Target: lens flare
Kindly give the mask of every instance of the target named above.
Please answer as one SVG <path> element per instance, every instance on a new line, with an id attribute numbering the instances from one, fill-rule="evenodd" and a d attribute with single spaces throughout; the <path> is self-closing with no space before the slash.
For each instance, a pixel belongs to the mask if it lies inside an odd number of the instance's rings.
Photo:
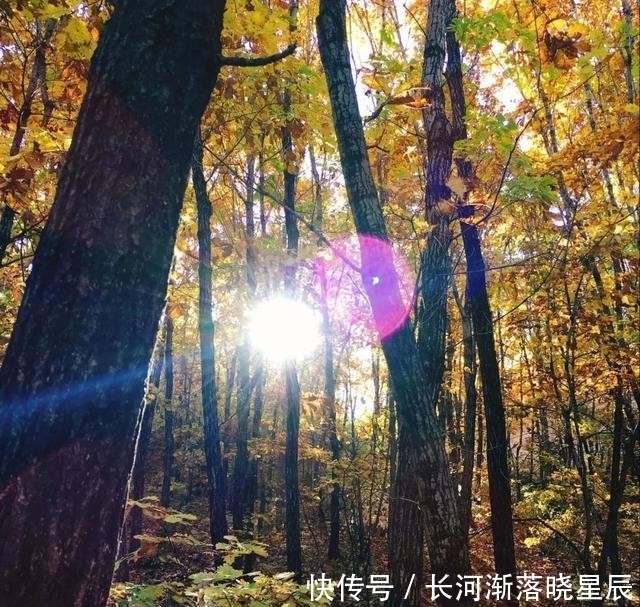
<path id="1" fill-rule="evenodd" d="M 321 323 L 320 314 L 304 302 L 290 298 L 281 297 L 261 301 L 249 312 L 249 332 L 251 344 L 266 357 L 274 362 L 301 359 L 312 353 L 319 344 L 321 335 L 320 329 Z"/>
<path id="2" fill-rule="evenodd" d="M 320 254 L 316 260 L 316 272 L 324 273 L 327 307 L 332 324 L 342 332 L 362 343 L 376 343 L 378 339 L 388 337 L 398 330 L 410 314 L 414 302 L 415 278 L 405 257 L 395 250 L 390 243 L 370 236 L 354 236 L 335 243 L 331 249 Z M 378 309 L 378 319 L 374 318 L 363 279 L 369 281 L 369 292 L 375 292 Z M 361 268 L 363 259 L 371 261 L 389 259 L 393 264 L 370 265 L 366 268 Z"/>

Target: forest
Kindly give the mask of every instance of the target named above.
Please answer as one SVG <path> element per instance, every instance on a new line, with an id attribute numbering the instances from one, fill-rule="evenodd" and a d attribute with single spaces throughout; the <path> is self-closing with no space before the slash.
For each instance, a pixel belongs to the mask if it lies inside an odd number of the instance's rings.
<path id="1" fill-rule="evenodd" d="M 640 348 L 638 283 L 640 266 L 640 8 L 631 0 L 0 0 L 0 607 L 206 607 L 640 605 Z"/>

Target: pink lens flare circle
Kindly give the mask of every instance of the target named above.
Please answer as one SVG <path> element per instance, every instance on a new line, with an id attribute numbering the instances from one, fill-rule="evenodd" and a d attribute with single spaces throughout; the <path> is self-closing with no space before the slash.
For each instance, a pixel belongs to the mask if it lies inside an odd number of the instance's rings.
<path id="1" fill-rule="evenodd" d="M 390 336 L 402 326 L 408 317 L 414 304 L 415 292 L 415 278 L 406 258 L 389 243 L 372 236 L 350 236 L 331 244 L 331 248 L 325 249 L 315 260 L 316 273 L 321 274 L 326 286 L 326 300 L 329 317 L 334 329 L 366 343 L 372 343 Z M 364 282 L 369 280 L 368 291 L 375 293 L 377 314 L 375 319 Z M 393 265 L 378 262 L 392 259 Z M 369 267 L 363 268 L 363 258 Z"/>

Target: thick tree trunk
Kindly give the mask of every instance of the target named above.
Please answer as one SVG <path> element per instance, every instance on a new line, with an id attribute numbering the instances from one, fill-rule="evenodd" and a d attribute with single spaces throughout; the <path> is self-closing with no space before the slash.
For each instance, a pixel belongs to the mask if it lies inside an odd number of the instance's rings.
<path id="1" fill-rule="evenodd" d="M 462 235 L 467 263 L 467 287 L 466 296 L 469 302 L 478 354 L 487 432 L 487 458 L 489 482 L 492 530 L 494 546 L 494 559 L 497 572 L 503 574 L 515 574 L 516 564 L 513 531 L 513 519 L 508 458 L 509 446 L 507 440 L 506 425 L 499 369 L 493 333 L 493 321 L 486 286 L 485 268 L 478 231 L 473 223 L 461 222 Z"/>
<path id="2" fill-rule="evenodd" d="M 173 431 L 174 421 L 173 396 L 174 375 L 173 366 L 173 321 L 170 314 L 168 309 L 165 320 L 165 340 L 164 359 L 165 381 L 164 414 L 164 435 L 165 441 L 163 457 L 163 479 L 161 488 L 160 505 L 168 507 L 170 503 L 170 496 L 173 471 L 174 445 L 174 435 Z"/>
<path id="3" fill-rule="evenodd" d="M 192 180 L 196 198 L 198 217 L 199 262 L 198 266 L 199 286 L 199 331 L 200 341 L 201 387 L 204 427 L 204 446 L 207 472 L 209 499 L 210 533 L 214 545 L 222 540 L 228 532 L 225 507 L 225 472 L 221 445 L 218 415 L 218 405 L 215 366 L 214 324 L 212 314 L 212 283 L 211 224 L 212 207 L 207 191 L 203 168 L 203 145 L 199 134 L 195 141 L 192 163 Z"/>
<path id="4" fill-rule="evenodd" d="M 218 74 L 224 1 L 120 0 L 103 32 L 92 62 L 87 91 L 47 225 L 35 257 L 32 270 L 0 374 L 0 580 L 1 607 L 100 607 L 105 603 L 111 579 L 148 366 L 165 297 L 170 264 L 196 129 Z"/>
<path id="5" fill-rule="evenodd" d="M 399 431 L 398 450 L 399 456 L 395 476 L 395 481 L 391 487 L 388 549 L 393 578 L 394 590 L 391 604 L 395 607 L 403 607 L 411 605 L 420 605 L 420 592 L 423 568 L 424 536 L 423 514 L 419 499 L 418 486 L 410 460 L 406 455 L 408 447 L 405 443 L 408 432 L 401 426 Z M 414 575 L 411 595 L 404 601 L 405 591 L 409 588 Z"/>
<path id="6" fill-rule="evenodd" d="M 442 434 L 435 418 L 433 407 L 438 392 L 425 384 L 422 364 L 410 324 L 407 320 L 393 335 L 382 337 L 382 345 L 400 418 L 407 429 L 407 451 L 411 458 L 408 463 L 417 479 L 421 503 L 425 512 L 430 559 L 433 574 L 463 574 L 469 571 L 469 561 L 457 511 L 456 497 L 445 454 Z M 369 162 L 351 71 L 345 24 L 345 3 L 321 0 L 317 26 L 320 51 L 327 80 L 347 193 L 358 233 L 376 237 L 383 243 L 389 241 Z M 382 326 L 386 310 L 391 306 L 402 307 L 398 278 L 386 245 L 362 248 L 362 279 L 377 325 Z M 380 288 L 380 276 L 385 277 L 385 284 Z"/>

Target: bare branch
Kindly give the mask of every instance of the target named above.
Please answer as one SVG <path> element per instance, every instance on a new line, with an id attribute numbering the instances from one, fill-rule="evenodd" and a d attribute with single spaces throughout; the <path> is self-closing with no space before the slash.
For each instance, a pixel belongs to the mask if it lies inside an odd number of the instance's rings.
<path id="1" fill-rule="evenodd" d="M 220 56 L 220 65 L 225 66 L 250 67 L 258 67 L 268 65 L 276 62 L 294 53 L 297 47 L 295 43 L 291 44 L 282 51 L 278 53 L 262 57 L 234 57 Z"/>

